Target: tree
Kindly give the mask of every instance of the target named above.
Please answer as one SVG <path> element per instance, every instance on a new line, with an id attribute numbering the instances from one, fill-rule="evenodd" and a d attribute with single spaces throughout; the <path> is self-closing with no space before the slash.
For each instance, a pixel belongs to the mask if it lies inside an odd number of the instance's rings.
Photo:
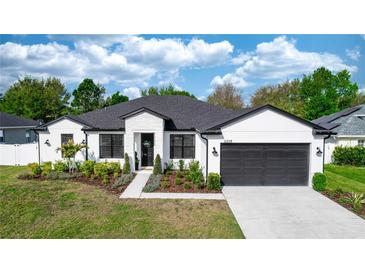
<path id="1" fill-rule="evenodd" d="M 241 92 L 235 87 L 231 84 L 230 83 L 226 83 L 226 84 L 216 86 L 212 94 L 208 96 L 207 102 L 212 104 L 221 106 L 230 109 L 236 110 L 240 109 L 244 107 L 244 103 L 241 97 Z"/>
<path id="2" fill-rule="evenodd" d="M 71 173 L 73 173 L 76 168 L 76 164 L 75 157 L 77 153 L 78 152 L 87 147 L 85 144 L 79 144 L 75 143 L 71 140 L 70 140 L 66 143 L 61 145 L 61 147 L 57 148 L 57 151 L 61 151 L 63 158 L 64 156 L 67 160 L 68 165 L 70 174 Z"/>
<path id="3" fill-rule="evenodd" d="M 124 163 L 122 171 L 123 174 L 129 174 L 131 173 L 131 169 L 130 164 L 129 157 L 127 153 L 125 153 L 124 156 Z"/>
<path id="4" fill-rule="evenodd" d="M 162 174 L 161 158 L 159 154 L 157 154 L 154 161 L 153 172 L 154 175 Z"/>
<path id="5" fill-rule="evenodd" d="M 71 104 L 73 108 L 74 113 L 78 114 L 83 113 L 97 109 L 103 106 L 104 100 L 105 88 L 99 84 L 95 84 L 92 79 L 86 78 L 79 84 L 78 88 L 74 90 L 72 94 L 74 98 Z"/>
<path id="6" fill-rule="evenodd" d="M 104 103 L 104 107 L 113 105 L 118 104 L 120 103 L 129 101 L 129 97 L 122 94 L 118 93 L 120 92 L 118 91 L 115 93 L 111 95 L 113 96 L 107 98 Z"/>
<path id="7" fill-rule="evenodd" d="M 173 95 L 187 96 L 196 99 L 196 97 L 192 94 L 186 91 L 177 89 L 171 84 L 168 85 L 168 86 L 157 88 L 159 87 L 151 87 L 147 89 L 143 90 L 141 90 L 141 96 L 158 95 L 158 96 Z"/>
<path id="8" fill-rule="evenodd" d="M 358 105 L 365 104 L 365 92 L 360 92 L 362 93 L 359 93 L 357 97 L 356 97 L 352 103 L 352 106 L 356 106 Z"/>
<path id="9" fill-rule="evenodd" d="M 299 95 L 300 81 L 298 79 L 291 81 L 287 81 L 281 84 L 273 85 L 269 85 L 261 87 L 252 95 L 250 102 L 252 107 L 261 106 L 261 105 L 270 104 L 300 117 L 304 117 L 304 106 L 303 101 Z"/>
<path id="10" fill-rule="evenodd" d="M 322 116 L 334 113 L 351 106 L 353 102 L 358 96 L 358 87 L 356 83 L 352 83 L 350 79 L 352 75 L 346 70 L 341 71 L 336 74 L 334 74 L 329 70 L 323 67 L 321 67 L 309 75 L 305 75 L 301 81 L 299 94 L 304 102 L 304 117 L 309 120 L 313 120 Z"/>
<path id="11" fill-rule="evenodd" d="M 67 113 L 67 107 L 70 96 L 67 92 L 63 83 L 57 78 L 50 77 L 45 80 L 40 80 L 27 76 L 15 82 L 5 93 L 2 97 L 0 103 L 0 109 L 5 112 L 36 120 L 41 119 L 45 121 L 45 122 L 53 120 Z"/>

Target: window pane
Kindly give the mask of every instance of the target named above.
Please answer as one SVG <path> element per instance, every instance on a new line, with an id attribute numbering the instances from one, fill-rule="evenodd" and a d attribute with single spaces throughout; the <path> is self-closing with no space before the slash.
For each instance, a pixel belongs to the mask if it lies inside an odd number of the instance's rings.
<path id="1" fill-rule="evenodd" d="M 111 158 L 112 154 L 111 143 L 111 135 L 107 134 L 101 134 L 103 135 L 99 135 L 100 154 L 100 158 Z"/>
<path id="2" fill-rule="evenodd" d="M 194 159 L 195 157 L 195 147 L 193 146 L 189 147 L 184 147 L 184 155 L 183 155 L 185 159 Z"/>
<path id="3" fill-rule="evenodd" d="M 112 157 L 115 158 L 123 158 L 124 150 L 123 139 L 124 139 L 122 134 L 113 134 L 112 137 Z"/>
<path id="4" fill-rule="evenodd" d="M 183 140 L 181 135 L 171 135 L 172 146 L 182 146 Z"/>
<path id="5" fill-rule="evenodd" d="M 195 135 L 184 135 L 184 140 L 183 142 L 184 146 L 194 146 L 195 144 Z"/>
<path id="6" fill-rule="evenodd" d="M 70 140 L 74 141 L 73 140 L 73 134 L 61 134 L 61 144 L 65 144 L 66 143 Z"/>
<path id="7" fill-rule="evenodd" d="M 177 159 L 181 158 L 182 158 L 182 147 L 180 146 L 175 146 L 174 148 L 173 146 L 172 153 L 172 157 L 170 157 L 174 159 L 179 158 Z"/>

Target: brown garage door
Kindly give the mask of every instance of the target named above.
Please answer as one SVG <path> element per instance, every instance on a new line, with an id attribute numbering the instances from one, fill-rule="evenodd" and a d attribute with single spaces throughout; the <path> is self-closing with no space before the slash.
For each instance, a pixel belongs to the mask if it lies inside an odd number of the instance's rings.
<path id="1" fill-rule="evenodd" d="M 257 144 L 229 143 L 221 145 L 221 176 L 223 185 L 272 186 L 284 186 L 307 185 L 308 177 L 308 158 L 309 144 Z"/>

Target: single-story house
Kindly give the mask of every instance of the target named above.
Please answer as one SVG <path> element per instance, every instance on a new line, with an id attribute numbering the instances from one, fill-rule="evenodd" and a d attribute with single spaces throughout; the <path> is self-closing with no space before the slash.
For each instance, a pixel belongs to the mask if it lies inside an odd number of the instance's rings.
<path id="1" fill-rule="evenodd" d="M 3 112 L 0 112 L 0 143 L 9 144 L 21 144 L 32 143 L 36 141 L 36 135 L 33 129 L 38 126 L 38 122 L 34 120 L 28 119 L 14 115 Z"/>
<path id="2" fill-rule="evenodd" d="M 342 111 L 326 116 L 320 118 L 313 121 L 315 123 L 330 130 L 335 134 L 325 140 L 325 163 L 329 163 L 332 162 L 332 155 L 334 150 L 336 146 L 365 146 L 365 103 L 354 107 L 348 108 Z"/>
<path id="3" fill-rule="evenodd" d="M 321 126 L 293 115 L 269 105 L 236 111 L 230 110 L 184 96 L 147 96 L 76 116 L 65 116 L 38 127 L 40 154 L 40 161 L 54 161 L 62 159 L 61 152 L 56 150 L 62 143 L 72 140 L 77 143 L 86 143 L 88 148 L 76 156 L 76 160 L 118 161 L 123 165 L 123 154 L 128 152 L 133 170 L 136 156 L 139 160 L 139 168 L 151 167 L 157 154 L 161 155 L 162 163 L 173 161 L 176 165 L 181 158 L 187 163 L 192 160 L 198 160 L 201 164 L 205 176 L 210 172 L 218 172 L 221 176 L 224 185 L 310 185 L 313 173 L 323 171 L 323 158 L 324 138 L 331 132 Z"/>

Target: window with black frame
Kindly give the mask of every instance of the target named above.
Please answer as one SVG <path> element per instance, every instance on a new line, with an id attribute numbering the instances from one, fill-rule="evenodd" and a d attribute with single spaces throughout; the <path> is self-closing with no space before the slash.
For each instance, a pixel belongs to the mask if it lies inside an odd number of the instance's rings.
<path id="1" fill-rule="evenodd" d="M 68 143 L 70 140 L 73 141 L 73 134 L 61 134 L 61 147 L 64 144 Z M 62 158 L 64 158 L 63 152 L 62 154 Z"/>
<path id="2" fill-rule="evenodd" d="M 174 134 L 170 135 L 170 158 L 173 159 L 194 159 L 195 157 L 195 135 L 193 134 Z"/>
<path id="3" fill-rule="evenodd" d="M 124 150 L 124 138 L 123 134 L 100 134 L 99 137 L 99 144 L 100 158 L 123 158 Z"/>

